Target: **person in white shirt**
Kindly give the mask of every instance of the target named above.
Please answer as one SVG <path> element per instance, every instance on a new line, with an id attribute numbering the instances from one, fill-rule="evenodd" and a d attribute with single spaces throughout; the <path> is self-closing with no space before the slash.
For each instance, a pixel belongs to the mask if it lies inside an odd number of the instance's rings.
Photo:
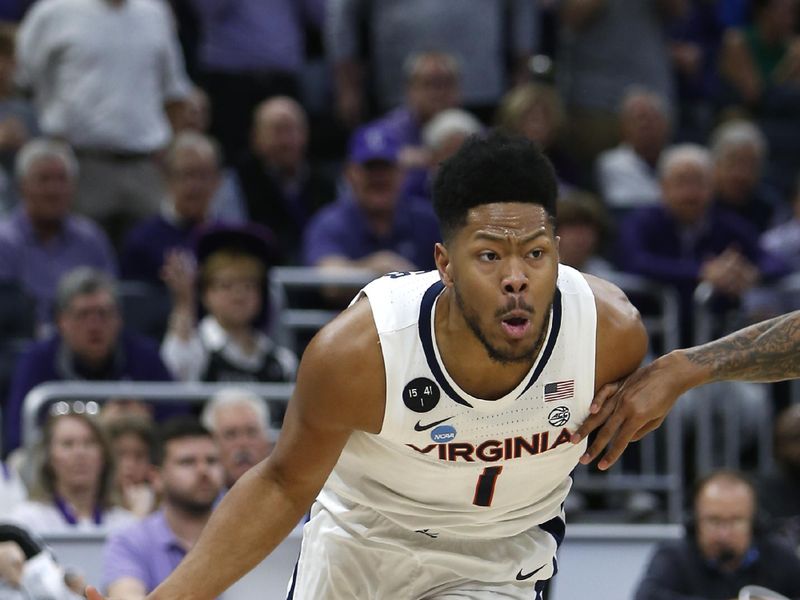
<path id="1" fill-rule="evenodd" d="M 597 182 L 603 198 L 611 210 L 624 210 L 640 206 L 658 204 L 661 195 L 656 168 L 658 160 L 670 137 L 670 120 L 665 101 L 653 92 L 640 88 L 633 88 L 624 96 L 620 111 L 621 144 L 600 154 L 596 163 Z"/>
<path id="2" fill-rule="evenodd" d="M 132 522 L 134 517 L 130 512 L 118 507 L 111 497 L 113 478 L 113 462 L 109 445 L 100 426 L 93 417 L 83 412 L 70 411 L 62 414 L 51 414 L 44 426 L 41 446 L 42 456 L 41 466 L 32 487 L 29 500 L 21 503 L 11 514 L 12 521 L 23 524 L 38 534 L 81 531 L 105 531 Z"/>
<path id="3" fill-rule="evenodd" d="M 24 88 L 31 90 L 44 134 L 64 139 L 74 146 L 79 157 L 81 174 L 76 210 L 96 220 L 116 239 L 123 226 L 157 211 L 164 193 L 154 154 L 165 146 L 172 135 L 170 119 L 178 120 L 191 90 L 167 3 L 150 0 L 52 0 L 35 4 L 21 23 L 18 41 L 18 83 Z"/>

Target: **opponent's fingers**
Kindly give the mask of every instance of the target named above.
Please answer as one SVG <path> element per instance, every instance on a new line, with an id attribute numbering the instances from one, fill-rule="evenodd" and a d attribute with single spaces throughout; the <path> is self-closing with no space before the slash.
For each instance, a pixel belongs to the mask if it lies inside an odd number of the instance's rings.
<path id="1" fill-rule="evenodd" d="M 576 431 L 571 436 L 570 441 L 574 444 L 578 443 L 606 421 L 614 409 L 617 403 L 608 401 L 621 386 L 617 383 L 606 385 L 597 393 L 590 409 L 590 414 Z M 596 407 L 596 411 L 591 409 Z"/>
<path id="2" fill-rule="evenodd" d="M 624 421 L 624 417 L 618 413 L 614 413 L 609 417 L 598 431 L 592 443 L 585 453 L 580 458 L 581 464 L 589 464 L 597 457 L 615 435 L 617 431 Z"/>
<path id="3" fill-rule="evenodd" d="M 648 434 L 658 428 L 662 423 L 664 419 L 660 418 L 658 419 L 654 419 L 643 426 L 636 433 L 633 437 L 631 441 L 637 442 L 644 438 Z"/>
<path id="4" fill-rule="evenodd" d="M 620 457 L 631 441 L 633 437 L 640 429 L 639 425 L 628 419 L 619 429 L 616 435 L 601 459 L 598 464 L 598 469 L 603 470 L 609 469 Z"/>
<path id="5" fill-rule="evenodd" d="M 104 600 L 103 596 L 97 591 L 97 589 L 92 586 L 87 586 L 86 591 L 86 596 L 87 600 Z"/>

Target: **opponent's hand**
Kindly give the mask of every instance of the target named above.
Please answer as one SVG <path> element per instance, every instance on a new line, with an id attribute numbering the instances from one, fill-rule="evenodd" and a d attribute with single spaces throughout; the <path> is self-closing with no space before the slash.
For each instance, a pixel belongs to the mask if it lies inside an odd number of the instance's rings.
<path id="1" fill-rule="evenodd" d="M 607 470 L 618 460 L 630 442 L 640 440 L 648 433 L 659 427 L 685 388 L 679 375 L 679 359 L 671 355 L 667 355 L 638 370 L 623 381 L 605 385 L 597 392 L 590 408 L 590 415 L 572 436 L 571 441 L 576 444 L 599 427 L 596 437 L 579 462 L 589 464 L 607 447 L 603 457 L 597 465 L 600 470 Z"/>

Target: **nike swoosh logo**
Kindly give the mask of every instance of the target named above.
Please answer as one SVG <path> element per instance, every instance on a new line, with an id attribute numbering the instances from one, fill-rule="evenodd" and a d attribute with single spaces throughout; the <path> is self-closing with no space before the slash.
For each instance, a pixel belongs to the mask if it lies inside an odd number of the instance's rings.
<path id="1" fill-rule="evenodd" d="M 418 420 L 414 427 L 414 430 L 419 432 L 427 430 L 447 421 L 453 418 L 452 416 L 444 419 L 427 424 L 423 425 Z"/>
<path id="2" fill-rule="evenodd" d="M 516 580 L 521 581 L 526 580 L 530 578 L 539 571 L 546 566 L 546 565 L 547 564 L 543 565 L 537 569 L 527 574 L 523 574 L 522 570 L 520 568 L 520 570 L 516 576 Z"/>

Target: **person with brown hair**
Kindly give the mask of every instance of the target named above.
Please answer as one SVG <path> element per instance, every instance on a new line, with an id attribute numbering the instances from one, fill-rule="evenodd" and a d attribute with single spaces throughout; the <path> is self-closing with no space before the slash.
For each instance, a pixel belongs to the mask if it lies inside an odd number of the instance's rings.
<path id="1" fill-rule="evenodd" d="M 29 500 L 22 503 L 12 512 L 11 519 L 34 529 L 36 533 L 103 530 L 127 524 L 135 518 L 130 512 L 119 507 L 113 496 L 113 459 L 110 445 L 98 422 L 86 412 L 77 412 L 78 403 L 69 407 L 67 412 L 53 412 L 45 423 L 41 445 L 42 461 L 30 491 Z M 56 407 L 63 408 L 60 403 Z"/>
<path id="2" fill-rule="evenodd" d="M 153 424 L 151 420 L 140 416 L 121 416 L 105 424 L 116 464 L 114 483 L 114 490 L 119 496 L 124 507 L 140 517 L 149 514 L 155 508 L 157 500 L 152 483 L 153 474 L 152 455 L 155 442 L 154 437 Z"/>
<path id="3" fill-rule="evenodd" d="M 195 269 L 193 257 L 186 253 L 175 252 L 168 256 L 163 272 L 163 277 L 172 294 L 174 307 L 169 320 L 169 327 L 161 348 L 161 356 L 175 378 L 182 381 L 289 381 L 293 379 L 298 360 L 292 351 L 275 343 L 259 326 L 259 321 L 268 316 L 269 307 L 264 297 L 267 290 L 267 267 L 271 251 L 264 229 L 251 225 L 246 227 L 218 227 L 203 234 L 198 242 L 199 269 Z M 196 286 L 198 286 L 202 307 L 207 313 L 198 323 L 196 317 Z"/>

